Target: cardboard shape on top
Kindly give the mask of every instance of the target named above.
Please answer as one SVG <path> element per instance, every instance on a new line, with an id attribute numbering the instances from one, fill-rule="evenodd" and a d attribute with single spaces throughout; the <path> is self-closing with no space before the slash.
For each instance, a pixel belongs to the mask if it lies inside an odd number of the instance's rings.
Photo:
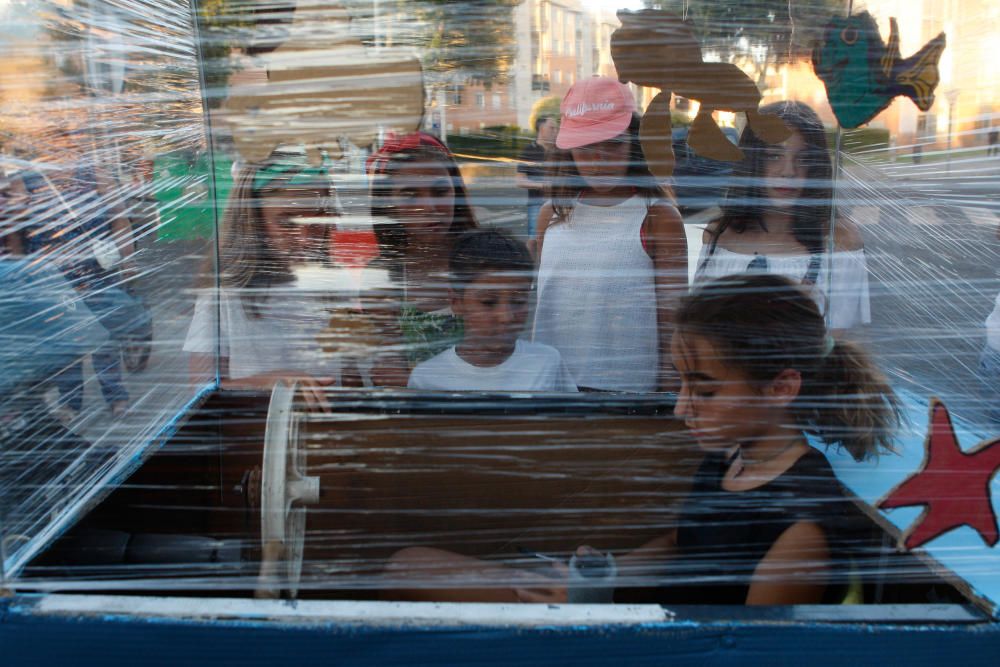
<path id="1" fill-rule="evenodd" d="M 621 81 L 661 90 L 646 109 L 640 136 L 651 169 L 656 176 L 666 178 L 672 175 L 674 165 L 669 108 L 671 93 L 700 102 L 699 111 L 689 131 L 688 144 L 698 155 L 715 160 L 736 161 L 743 159 L 743 152 L 728 140 L 711 116 L 715 110 L 745 113 L 749 125 L 760 138 L 769 143 L 781 143 L 792 133 L 778 117 L 757 112 L 762 97 L 754 82 L 734 64 L 704 61 L 699 44 L 689 24 L 673 14 L 659 10 L 623 11 L 617 13 L 622 25 L 611 36 L 612 57 Z"/>
<path id="2" fill-rule="evenodd" d="M 842 127 L 852 129 L 868 123 L 898 96 L 908 96 L 921 111 L 929 111 L 934 101 L 934 92 L 940 80 L 938 63 L 946 45 L 945 32 L 940 33 L 909 58 L 903 59 L 900 52 L 898 23 L 895 18 L 890 18 L 890 34 L 888 44 L 883 41 L 874 17 L 864 11 L 855 15 L 833 18 L 824 29 L 823 35 L 814 49 L 812 60 L 815 73 L 824 83 L 832 109 Z"/>
<path id="3" fill-rule="evenodd" d="M 396 49 L 367 47 L 349 32 L 350 18 L 344 8 L 330 4 L 299 2 L 286 40 L 272 52 L 257 57 L 231 79 L 229 93 L 221 114 L 223 121 L 230 125 L 237 150 L 246 161 L 255 162 L 264 160 L 280 145 L 303 145 L 311 163 L 320 164 L 322 151 L 338 153 L 340 139 L 346 139 L 359 146 L 371 145 L 381 130 L 408 133 L 417 130 L 422 120 L 424 97 L 420 60 Z"/>

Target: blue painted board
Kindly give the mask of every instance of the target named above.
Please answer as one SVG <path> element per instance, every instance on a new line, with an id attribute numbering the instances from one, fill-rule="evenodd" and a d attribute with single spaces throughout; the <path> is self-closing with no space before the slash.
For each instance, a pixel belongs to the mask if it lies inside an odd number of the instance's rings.
<path id="1" fill-rule="evenodd" d="M 920 468 L 923 461 L 928 424 L 929 398 L 922 398 L 908 392 L 900 392 L 907 420 L 898 437 L 896 454 L 883 455 L 875 462 L 855 462 L 846 451 L 828 450 L 827 455 L 839 478 L 850 490 L 901 533 L 909 527 L 924 510 L 918 506 L 882 511 L 874 509 L 875 504 L 900 483 Z M 918 549 L 958 576 L 968 584 L 974 594 L 983 598 L 992 606 L 994 614 L 1000 607 L 1000 548 L 989 547 L 972 528 L 963 526 L 940 536 Z M 963 450 L 972 449 L 989 435 L 996 438 L 1000 433 L 985 434 L 953 418 L 956 435 Z M 991 495 L 994 508 L 1000 508 L 1000 475 L 991 481 Z"/>
<path id="2" fill-rule="evenodd" d="M 625 626 L 535 627 L 379 627 L 329 622 L 291 623 L 243 619 L 197 620 L 134 618 L 115 616 L 67 616 L 38 614 L 24 597 L 15 597 L 0 606 L 0 650 L 4 664 L 22 667 L 65 665 L 110 667 L 114 665 L 244 667 L 252 665 L 337 666 L 502 665 L 641 666 L 788 665 L 818 667 L 829 665 L 882 665 L 905 664 L 909 667 L 952 665 L 994 665 L 1000 649 L 1000 625 L 976 623 L 931 626 L 768 622 L 668 622 Z"/>

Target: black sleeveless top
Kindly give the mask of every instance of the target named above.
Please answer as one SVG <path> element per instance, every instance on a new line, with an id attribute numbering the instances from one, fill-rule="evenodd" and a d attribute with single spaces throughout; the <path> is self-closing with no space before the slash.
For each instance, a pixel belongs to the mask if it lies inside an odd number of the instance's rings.
<path id="1" fill-rule="evenodd" d="M 798 522 L 814 522 L 825 531 L 832 562 L 828 564 L 832 571 L 828 581 L 836 581 L 839 585 L 828 585 L 826 597 L 830 602 L 843 597 L 845 572 L 849 563 L 848 550 L 858 529 L 851 503 L 824 455 L 811 447 L 791 468 L 764 486 L 741 492 L 724 491 L 721 485 L 727 469 L 727 457 L 722 454 L 708 454 L 696 474 L 692 489 L 680 515 L 677 537 L 678 556 L 670 563 L 668 579 L 663 582 L 658 601 L 665 604 L 744 604 L 754 570 L 771 547 L 786 530 Z"/>

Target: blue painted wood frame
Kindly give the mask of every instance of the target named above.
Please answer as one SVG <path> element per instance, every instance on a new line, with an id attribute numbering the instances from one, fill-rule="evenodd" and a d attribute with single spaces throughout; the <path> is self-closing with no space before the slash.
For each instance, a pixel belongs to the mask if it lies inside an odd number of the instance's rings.
<path id="1" fill-rule="evenodd" d="M 532 627 L 397 627 L 316 621 L 294 623 L 240 619 L 198 620 L 100 615 L 44 615 L 34 610 L 32 596 L 14 596 L 0 604 L 0 659 L 4 665 L 72 665 L 77 667 L 114 665 L 244 667 L 257 664 L 307 666 L 353 665 L 387 667 L 395 665 L 636 665 L 806 665 L 810 667 L 851 664 L 962 665 L 994 665 L 1000 649 L 1000 625 L 970 621 L 945 624 L 794 622 L 776 620 L 687 620 L 626 626 Z M 718 609 L 720 619 L 732 610 Z"/>

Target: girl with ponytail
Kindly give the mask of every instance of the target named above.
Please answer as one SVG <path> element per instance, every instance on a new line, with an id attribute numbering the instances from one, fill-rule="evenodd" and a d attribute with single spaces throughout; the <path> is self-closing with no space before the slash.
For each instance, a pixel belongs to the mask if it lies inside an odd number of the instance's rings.
<path id="1" fill-rule="evenodd" d="M 663 583 L 656 601 L 663 603 L 772 604 L 808 604 L 842 599 L 846 568 L 858 529 L 850 502 L 818 445 L 843 447 L 860 461 L 891 448 L 892 435 L 900 416 L 896 396 L 865 353 L 854 345 L 831 338 L 815 301 L 799 284 L 774 274 L 730 275 L 707 283 L 682 300 L 676 315 L 670 354 L 682 381 L 674 413 L 685 422 L 705 455 L 675 529 L 630 553 L 617 555 L 618 574 L 645 583 L 652 577 Z M 517 591 L 521 600 L 551 603 L 565 598 L 565 587 Z M 596 556 L 591 547 L 579 547 L 577 557 Z"/>
<path id="2" fill-rule="evenodd" d="M 872 458 L 889 449 L 900 415 L 896 396 L 866 354 L 857 346 L 831 338 L 815 300 L 797 283 L 774 274 L 731 275 L 707 283 L 683 299 L 676 314 L 670 354 L 682 381 L 674 413 L 683 420 L 705 455 L 673 530 L 634 550 L 608 559 L 587 545 L 576 549 L 577 561 L 612 563 L 617 573 L 616 601 L 654 601 L 665 604 L 808 604 L 843 601 L 851 557 L 859 553 L 857 539 L 862 530 L 853 506 L 819 447 L 842 446 L 857 459 Z M 410 548 L 393 558 L 401 573 L 433 564 L 444 572 L 526 581 L 528 575 L 435 549 Z M 555 562 L 552 573 L 520 588 L 470 592 L 450 588 L 440 599 L 515 600 L 544 603 L 567 601 L 567 565 Z M 642 587 L 633 592 L 620 586 L 646 587 L 657 583 L 653 600 Z"/>
<path id="3" fill-rule="evenodd" d="M 872 458 L 891 447 L 891 436 L 900 415 L 894 394 L 866 354 L 854 344 L 832 338 L 817 305 L 803 288 L 786 278 L 773 274 L 745 274 L 724 277 L 708 283 L 684 299 L 676 320 L 678 329 L 671 347 L 683 356 L 677 368 L 688 377 L 678 398 L 677 411 L 708 444 L 725 441 L 743 454 L 759 460 L 761 453 L 782 446 L 778 432 L 804 445 L 804 432 L 826 444 L 843 447 L 857 460 Z M 721 393 L 744 392 L 735 405 L 718 418 L 733 424 L 718 424 L 704 412 Z M 704 381 L 706 363 L 717 374 L 739 381 Z M 746 420 L 733 418 L 734 409 L 752 411 Z M 742 429 L 749 429 L 749 439 L 742 436 Z M 737 429 L 727 441 L 727 435 L 733 427 Z M 763 400 L 773 394 L 776 400 Z"/>

